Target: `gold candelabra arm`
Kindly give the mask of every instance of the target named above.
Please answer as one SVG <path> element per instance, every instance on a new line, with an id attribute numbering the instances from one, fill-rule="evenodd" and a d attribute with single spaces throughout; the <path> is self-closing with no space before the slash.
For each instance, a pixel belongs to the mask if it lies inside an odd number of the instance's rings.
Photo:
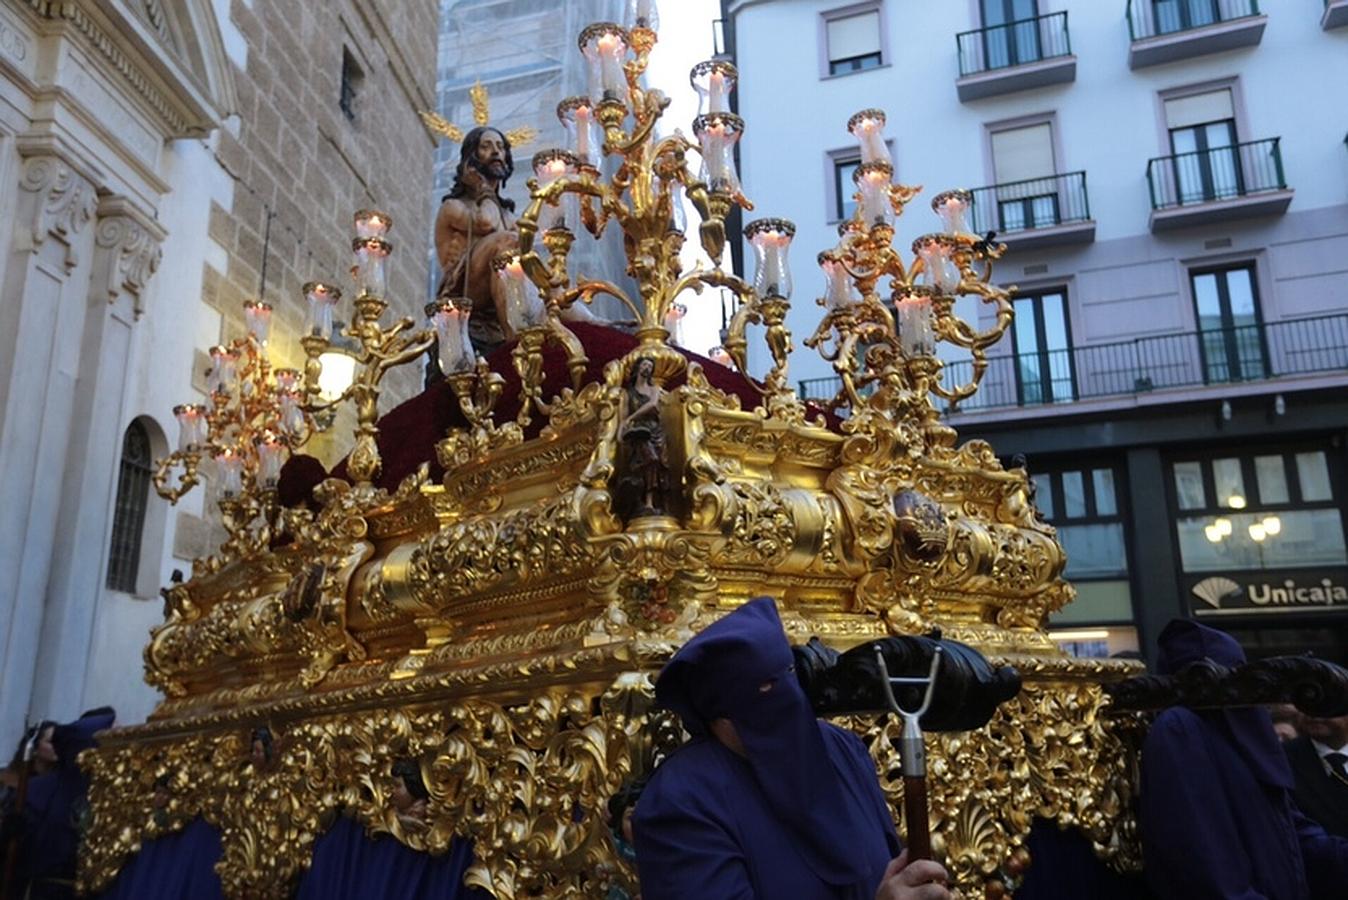
<path id="1" fill-rule="evenodd" d="M 578 279 L 578 284 L 562 294 L 558 306 L 563 309 L 578 301 L 590 304 L 595 296 L 602 294 L 614 297 L 624 305 L 639 322 L 642 317 L 642 312 L 623 290 L 610 282 L 591 279 Z"/>
<path id="2" fill-rule="evenodd" d="M 152 481 L 159 496 L 168 501 L 173 505 L 200 483 L 199 468 L 202 453 L 198 450 L 179 450 L 158 461 Z M 176 485 L 170 486 L 173 471 L 181 465 L 182 471 L 177 480 Z"/>

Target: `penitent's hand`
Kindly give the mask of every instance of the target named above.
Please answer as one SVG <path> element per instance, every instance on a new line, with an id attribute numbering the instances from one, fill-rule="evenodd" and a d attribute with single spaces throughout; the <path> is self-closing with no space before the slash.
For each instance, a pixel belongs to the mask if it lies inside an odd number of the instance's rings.
<path id="1" fill-rule="evenodd" d="M 900 856 L 891 861 L 884 874 L 875 900 L 952 900 L 952 896 L 946 886 L 948 875 L 940 864 L 927 860 L 919 860 L 909 864 L 906 849 Z"/>

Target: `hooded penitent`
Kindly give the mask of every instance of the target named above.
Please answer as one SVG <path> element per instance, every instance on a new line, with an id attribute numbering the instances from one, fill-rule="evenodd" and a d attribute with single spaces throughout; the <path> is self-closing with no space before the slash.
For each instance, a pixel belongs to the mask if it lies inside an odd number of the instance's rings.
<path id="1" fill-rule="evenodd" d="M 1342 895 L 1342 885 L 1348 882 L 1348 842 L 1332 838 L 1297 811 L 1290 797 L 1291 775 L 1266 711 L 1257 707 L 1198 711 L 1176 706 L 1157 716 L 1144 744 L 1139 815 L 1147 880 L 1162 900 L 1205 898 L 1240 900 L 1308 900 Z M 1232 637 L 1188 619 L 1172 622 L 1160 635 L 1159 670 L 1169 674 L 1204 658 L 1229 668 L 1245 663 L 1244 651 Z"/>
<path id="2" fill-rule="evenodd" d="M 887 860 L 897 852 L 897 842 L 872 763 L 857 738 L 816 719 L 792 669 L 792 655 L 773 601 L 760 597 L 726 616 L 689 641 L 666 666 L 655 685 L 658 702 L 679 714 L 695 739 L 658 768 L 637 806 L 635 829 L 643 895 L 647 900 L 693 896 L 717 897 L 872 898 Z M 734 726 L 746 752 L 742 758 L 707 735 L 710 721 L 727 718 Z"/>

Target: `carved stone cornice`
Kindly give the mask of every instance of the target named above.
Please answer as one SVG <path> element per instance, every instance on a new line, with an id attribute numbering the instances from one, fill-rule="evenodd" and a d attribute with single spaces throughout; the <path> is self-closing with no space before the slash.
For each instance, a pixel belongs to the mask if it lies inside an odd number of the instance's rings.
<path id="1" fill-rule="evenodd" d="M 67 270 L 73 269 L 79 262 L 78 250 L 73 239 L 93 216 L 97 203 L 94 185 L 59 156 L 43 154 L 28 157 L 24 161 L 20 185 L 25 190 L 38 195 L 31 227 L 33 252 L 37 251 L 49 236 L 55 236 L 66 245 L 65 262 Z"/>
<path id="2" fill-rule="evenodd" d="M 123 291 L 132 295 L 135 315 L 139 317 L 144 311 L 143 302 L 144 290 L 162 260 L 162 243 L 167 233 L 159 223 L 147 216 L 123 197 L 106 197 L 98 205 L 98 221 L 95 234 L 96 245 L 112 256 L 106 271 L 106 287 L 109 303 L 113 303 Z"/>

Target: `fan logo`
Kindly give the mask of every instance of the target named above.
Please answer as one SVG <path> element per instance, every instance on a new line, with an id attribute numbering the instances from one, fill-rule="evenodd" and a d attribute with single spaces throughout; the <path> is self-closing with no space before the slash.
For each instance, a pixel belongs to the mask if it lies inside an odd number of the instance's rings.
<path id="1" fill-rule="evenodd" d="M 1348 603 L 1348 588 L 1324 577 L 1315 585 L 1300 585 L 1292 579 L 1286 579 L 1278 586 L 1265 582 L 1242 585 L 1225 576 L 1213 576 L 1200 582 L 1192 588 L 1192 594 L 1213 609 L 1222 609 L 1223 605 L 1241 607 L 1247 606 L 1260 607 L 1333 605 Z"/>

